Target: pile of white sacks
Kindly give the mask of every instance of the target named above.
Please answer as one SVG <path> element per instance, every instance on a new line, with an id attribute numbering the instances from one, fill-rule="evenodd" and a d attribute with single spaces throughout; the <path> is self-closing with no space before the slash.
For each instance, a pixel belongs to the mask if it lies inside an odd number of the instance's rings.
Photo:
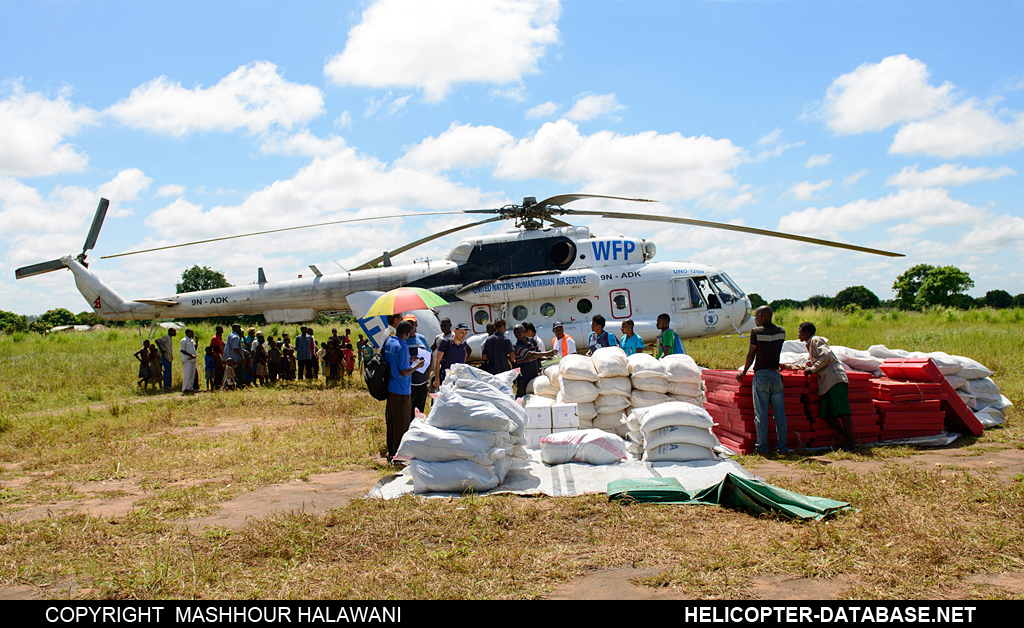
<path id="1" fill-rule="evenodd" d="M 631 453 L 644 455 L 644 459 L 684 461 L 715 458 L 712 448 L 719 443 L 710 430 L 713 424 L 710 417 L 702 407 L 705 399 L 701 371 L 692 358 L 682 353 L 658 359 L 648 354 L 627 355 L 619 347 L 601 348 L 591 356 L 575 355 L 566 356 L 557 364 L 549 367 L 529 385 L 526 405 L 540 405 L 560 402 L 577 404 L 581 430 L 598 429 L 629 439 Z M 687 430 L 671 429 L 654 434 L 643 428 L 643 418 L 647 410 L 659 409 L 658 429 L 683 428 Z M 691 430 L 703 431 L 695 436 Z"/>
<path id="2" fill-rule="evenodd" d="M 511 384 L 512 372 L 508 377 L 494 376 L 472 366 L 457 364 L 450 369 L 427 417 L 414 420 L 402 440 L 394 459 L 408 462 L 415 493 L 483 491 L 490 490 L 500 485 L 517 459 L 524 458 L 526 411 L 516 400 Z"/>
<path id="3" fill-rule="evenodd" d="M 865 351 L 829 345 L 846 370 L 872 373 L 875 377 L 885 377 L 879 369 L 885 359 L 896 358 L 930 358 L 986 429 L 1005 422 L 1005 412 L 1012 404 L 1009 399 L 1002 395 L 999 388 L 992 379 L 993 371 L 971 358 L 950 355 L 943 352 L 913 352 L 889 349 L 883 345 L 874 345 Z M 780 359 L 782 363 L 801 365 L 806 363 L 808 356 L 805 344 L 798 341 L 785 341 Z"/>

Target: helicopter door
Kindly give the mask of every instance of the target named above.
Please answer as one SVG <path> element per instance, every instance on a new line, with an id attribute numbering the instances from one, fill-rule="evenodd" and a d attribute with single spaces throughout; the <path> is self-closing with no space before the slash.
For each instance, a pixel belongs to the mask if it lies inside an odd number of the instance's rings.
<path id="1" fill-rule="evenodd" d="M 631 309 L 630 295 L 628 289 L 618 289 L 610 292 L 610 301 L 612 318 L 621 320 L 629 318 L 632 314 Z"/>
<path id="2" fill-rule="evenodd" d="M 491 309 L 489 305 L 476 305 L 472 307 L 471 315 L 474 334 L 486 333 L 487 324 L 491 321 Z"/>
<path id="3" fill-rule="evenodd" d="M 672 289 L 672 312 L 680 312 L 690 310 L 696 307 L 702 307 L 703 303 L 700 294 L 696 289 L 691 280 L 687 278 L 676 278 L 671 281 Z"/>

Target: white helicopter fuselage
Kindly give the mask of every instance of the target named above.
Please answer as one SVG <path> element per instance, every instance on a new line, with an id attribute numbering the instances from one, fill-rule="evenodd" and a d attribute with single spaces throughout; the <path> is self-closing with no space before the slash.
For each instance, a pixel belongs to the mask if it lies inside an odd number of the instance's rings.
<path id="1" fill-rule="evenodd" d="M 261 279 L 256 284 L 127 301 L 74 258 L 66 257 L 61 260 L 74 274 L 80 291 L 100 317 L 112 320 L 138 320 L 262 314 L 267 322 L 296 323 L 310 321 L 323 311 L 351 311 L 373 344 L 379 346 L 387 324 L 382 317 L 365 315 L 376 298 L 389 289 L 410 285 L 429 288 L 451 302 L 432 311 L 418 312 L 419 332 L 431 340 L 440 330 L 440 318 L 470 326 L 470 346 L 478 356 L 489 322 L 505 319 L 510 337 L 514 324 L 532 322 L 547 347 L 551 348 L 553 322 L 561 322 L 580 350 L 585 351 L 593 317 L 599 313 L 606 319 L 606 329 L 618 337 L 622 321 L 633 320 L 635 332 L 649 345 L 658 337 L 657 317 L 667 313 L 671 327 L 683 340 L 744 332 L 752 326 L 749 300 L 724 272 L 711 266 L 681 262 L 652 262 L 656 247 L 649 240 L 621 237 L 591 237 L 588 228 L 567 226 L 496 234 L 461 240 L 444 259 L 325 275 L 312 266 L 314 276 L 275 282 Z"/>

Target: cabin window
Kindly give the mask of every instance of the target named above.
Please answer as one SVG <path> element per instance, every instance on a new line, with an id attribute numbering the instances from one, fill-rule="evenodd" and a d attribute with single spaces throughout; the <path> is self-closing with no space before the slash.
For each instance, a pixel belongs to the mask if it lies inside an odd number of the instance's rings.
<path id="1" fill-rule="evenodd" d="M 588 298 L 583 298 L 577 301 L 577 310 L 582 314 L 586 314 L 590 312 L 593 308 L 593 304 Z"/>
<path id="2" fill-rule="evenodd" d="M 473 307 L 472 313 L 473 327 L 474 333 L 485 333 L 487 324 L 490 322 L 491 314 L 489 305 L 478 305 Z"/>
<path id="3" fill-rule="evenodd" d="M 708 277 L 694 277 L 693 281 L 698 291 L 703 297 L 708 309 L 719 309 L 723 306 L 721 300 L 713 288 Z"/>
<path id="4" fill-rule="evenodd" d="M 710 277 L 711 282 L 721 298 L 722 304 L 729 305 L 742 298 L 742 294 L 737 291 L 725 275 L 715 275 Z"/>
<path id="5" fill-rule="evenodd" d="M 629 293 L 628 289 L 612 290 L 610 294 L 610 299 L 612 310 L 612 317 L 616 319 L 625 319 L 630 317 L 632 313 Z"/>
<path id="6" fill-rule="evenodd" d="M 544 303 L 540 308 L 540 314 L 546 318 L 550 318 L 554 316 L 555 312 L 555 306 L 551 303 Z"/>
<path id="7" fill-rule="evenodd" d="M 518 321 L 522 321 L 526 319 L 528 314 L 527 307 L 520 305 L 513 307 L 512 314 L 514 319 Z"/>

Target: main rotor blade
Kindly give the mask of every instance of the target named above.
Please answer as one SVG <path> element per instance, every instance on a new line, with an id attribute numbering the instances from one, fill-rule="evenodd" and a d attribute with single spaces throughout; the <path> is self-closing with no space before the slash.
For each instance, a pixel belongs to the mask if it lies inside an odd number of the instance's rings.
<path id="1" fill-rule="evenodd" d="M 105 198 L 101 198 L 98 205 L 90 231 L 86 239 L 83 249 L 83 253 L 94 248 L 97 239 L 109 206 L 109 200 Z"/>
<path id="2" fill-rule="evenodd" d="M 634 220 L 669 223 L 726 230 L 791 240 L 890 257 L 904 257 L 904 254 L 875 249 L 787 233 L 723 223 L 705 221 L 693 219 L 601 211 L 581 210 L 571 210 L 565 210 L 565 214 L 599 216 L 604 218 Z"/>
<path id="3" fill-rule="evenodd" d="M 431 241 L 457 232 L 466 229 L 497 221 L 505 219 L 501 216 L 497 216 L 486 220 L 459 226 L 437 233 L 433 234 L 421 239 L 407 244 L 387 252 L 389 258 Z M 354 270 L 364 270 L 372 268 L 379 264 L 384 260 L 384 256 L 380 256 L 351 269 Z"/>
<path id="4" fill-rule="evenodd" d="M 559 207 L 577 200 L 588 198 L 600 198 L 640 202 L 658 202 L 654 200 L 622 197 L 588 194 L 572 193 L 574 194 L 567 194 L 557 195 L 540 201 L 537 205 L 541 208 L 555 206 Z"/>
<path id="5" fill-rule="evenodd" d="M 274 229 L 189 242 L 141 250 L 125 252 L 112 255 L 102 256 L 101 259 L 107 259 L 171 249 L 253 236 L 290 231 L 309 228 L 395 218 L 413 218 L 423 216 L 446 215 L 470 213 L 496 213 L 497 210 L 459 210 L 455 211 L 427 212 L 408 214 L 400 214 L 349 219 Z"/>
<path id="6" fill-rule="evenodd" d="M 39 263 L 16 269 L 16 279 L 21 279 L 58 270 L 66 267 L 60 259 L 56 259 L 50 261 Z"/>

